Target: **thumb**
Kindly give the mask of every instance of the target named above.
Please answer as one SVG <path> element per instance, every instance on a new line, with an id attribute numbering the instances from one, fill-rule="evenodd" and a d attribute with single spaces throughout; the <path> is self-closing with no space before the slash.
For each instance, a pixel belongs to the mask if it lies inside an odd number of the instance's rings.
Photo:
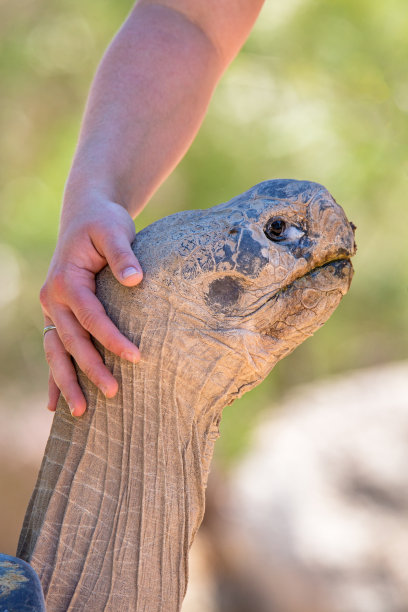
<path id="1" fill-rule="evenodd" d="M 108 239 L 105 241 L 103 254 L 116 279 L 122 284 L 126 286 L 134 286 L 141 282 L 143 274 L 140 264 L 132 250 L 130 241 L 125 233 L 118 233 L 114 236 L 110 235 Z"/>

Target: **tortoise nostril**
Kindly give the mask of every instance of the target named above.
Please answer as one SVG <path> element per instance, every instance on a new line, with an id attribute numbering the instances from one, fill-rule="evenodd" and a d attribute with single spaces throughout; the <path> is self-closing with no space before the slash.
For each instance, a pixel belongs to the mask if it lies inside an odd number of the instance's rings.
<path id="1" fill-rule="evenodd" d="M 350 226 L 353 232 L 353 234 L 354 234 L 357 228 L 357 227 L 354 223 L 350 221 L 349 224 L 350 222 Z"/>

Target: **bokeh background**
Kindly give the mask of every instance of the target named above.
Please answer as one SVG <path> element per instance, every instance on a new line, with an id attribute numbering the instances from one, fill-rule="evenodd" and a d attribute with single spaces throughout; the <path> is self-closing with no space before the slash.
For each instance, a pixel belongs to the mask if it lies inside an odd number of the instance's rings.
<path id="1" fill-rule="evenodd" d="M 355 259 L 355 276 L 351 291 L 325 327 L 279 364 L 262 385 L 225 411 L 216 454 L 218 469 L 226 474 L 248 449 L 256 419 L 273 404 L 277 406 L 290 388 L 347 371 L 400 361 L 408 356 L 408 206 L 408 80 L 408 11 L 405 0 L 390 0 L 387 4 L 365 0 L 285 0 L 268 0 L 248 41 L 218 86 L 202 129 L 187 155 L 135 222 L 138 230 L 160 217 L 183 209 L 207 207 L 229 199 L 261 180 L 277 177 L 307 179 L 325 184 L 357 227 L 358 254 Z M 56 241 L 60 202 L 75 145 L 88 87 L 103 51 L 132 6 L 130 0 L 59 0 L 3 0 L 0 4 L 0 381 L 1 397 L 0 550 L 13 553 L 18 532 L 50 420 L 46 410 L 47 369 L 42 350 L 42 319 L 37 297 Z"/>

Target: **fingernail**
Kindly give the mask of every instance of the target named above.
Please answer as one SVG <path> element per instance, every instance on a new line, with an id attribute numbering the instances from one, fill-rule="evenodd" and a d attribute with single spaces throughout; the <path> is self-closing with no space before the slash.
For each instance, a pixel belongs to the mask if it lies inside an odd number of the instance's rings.
<path id="1" fill-rule="evenodd" d="M 121 354 L 121 358 L 135 364 L 136 363 L 140 360 L 140 354 L 138 353 L 126 352 L 126 351 L 122 353 Z"/>
<path id="2" fill-rule="evenodd" d="M 74 412 L 75 408 L 72 406 L 70 405 L 72 404 L 68 404 L 69 409 L 72 416 L 74 416 Z"/>
<path id="3" fill-rule="evenodd" d="M 107 399 L 109 399 L 115 396 L 117 391 L 117 388 L 112 386 L 113 385 L 100 385 L 99 387 L 102 392 Z"/>
<path id="4" fill-rule="evenodd" d="M 141 269 L 137 269 L 136 267 L 129 267 L 122 271 L 122 278 L 125 279 L 131 276 L 136 275 L 140 275 L 141 271 Z"/>

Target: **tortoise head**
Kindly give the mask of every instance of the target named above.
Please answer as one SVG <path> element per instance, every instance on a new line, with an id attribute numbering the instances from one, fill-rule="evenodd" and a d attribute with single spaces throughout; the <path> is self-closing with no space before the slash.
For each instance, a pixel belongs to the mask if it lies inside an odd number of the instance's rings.
<path id="1" fill-rule="evenodd" d="M 278 360 L 290 352 L 325 322 L 349 288 L 353 272 L 350 258 L 355 252 L 354 227 L 347 219 L 342 209 L 323 186 L 315 183 L 291 180 L 271 180 L 259 184 L 228 202 L 209 209 L 177 213 L 152 224 L 137 235 L 134 248 L 146 274 L 141 286 L 130 290 L 131 299 L 127 298 L 129 319 L 137 319 L 142 326 L 144 317 L 162 317 L 171 310 L 171 335 L 180 342 L 183 334 L 195 334 L 214 346 L 222 344 L 239 353 L 264 376 Z M 140 328 L 128 331 L 137 343 Z"/>

